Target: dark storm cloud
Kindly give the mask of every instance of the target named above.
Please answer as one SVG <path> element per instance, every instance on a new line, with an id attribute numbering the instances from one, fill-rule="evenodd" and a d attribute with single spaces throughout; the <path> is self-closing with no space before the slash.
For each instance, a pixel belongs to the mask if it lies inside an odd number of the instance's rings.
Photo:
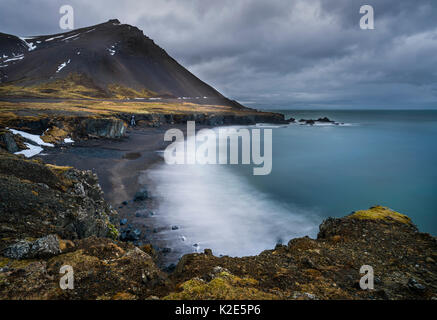
<path id="1" fill-rule="evenodd" d="M 422 107 L 437 106 L 437 0 L 408 1 L 390 0 L 258 0 L 201 0 L 97 1 L 73 0 L 68 2 L 75 8 L 75 27 L 81 27 L 102 22 L 112 18 L 137 26 L 191 71 L 226 95 L 247 103 L 256 102 L 263 106 L 301 106 Z M 59 32 L 59 7 L 67 2 L 50 0 L 32 1 L 2 1 L 0 3 L 0 31 L 21 35 L 47 34 Z M 375 10 L 375 30 L 363 30 L 359 29 L 360 5 L 371 4 Z"/>

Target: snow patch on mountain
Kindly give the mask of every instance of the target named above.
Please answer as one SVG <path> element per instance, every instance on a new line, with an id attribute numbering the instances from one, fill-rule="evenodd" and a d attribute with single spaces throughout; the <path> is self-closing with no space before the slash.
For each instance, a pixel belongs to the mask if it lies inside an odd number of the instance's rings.
<path id="1" fill-rule="evenodd" d="M 59 38 L 63 38 L 65 36 L 63 35 L 59 36 L 58 36 L 50 38 L 45 40 L 46 42 L 54 40 Z"/>
<path id="2" fill-rule="evenodd" d="M 24 54 L 19 55 L 12 57 L 14 58 L 10 58 L 8 59 L 3 61 L 3 63 L 6 63 L 7 62 L 20 60 L 24 58 Z"/>
<path id="3" fill-rule="evenodd" d="M 57 70 L 56 73 L 58 73 L 64 68 L 71 62 L 71 59 L 69 59 L 69 60 L 59 65 Z"/>

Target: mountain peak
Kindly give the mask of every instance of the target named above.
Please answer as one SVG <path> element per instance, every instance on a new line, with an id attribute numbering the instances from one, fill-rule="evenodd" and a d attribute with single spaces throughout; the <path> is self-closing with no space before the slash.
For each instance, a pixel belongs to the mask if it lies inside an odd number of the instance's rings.
<path id="1" fill-rule="evenodd" d="M 121 24 L 119 20 L 117 19 L 109 19 L 107 23 L 117 24 Z"/>
<path id="2" fill-rule="evenodd" d="M 99 92 L 106 92 L 111 97 L 110 89 L 116 87 L 133 97 L 141 92 L 158 97 L 169 97 L 205 103 L 211 102 L 210 98 L 223 100 L 227 105 L 231 103 L 213 88 L 199 79 L 182 66 L 136 27 L 120 23 L 119 19 L 111 19 L 103 23 L 58 34 L 21 38 L 9 35 L 0 34 L 0 83 L 24 87 L 41 87 L 45 97 L 47 89 L 42 87 L 51 86 L 52 82 L 58 81 L 70 83 L 73 78 L 82 87 L 91 87 Z"/>

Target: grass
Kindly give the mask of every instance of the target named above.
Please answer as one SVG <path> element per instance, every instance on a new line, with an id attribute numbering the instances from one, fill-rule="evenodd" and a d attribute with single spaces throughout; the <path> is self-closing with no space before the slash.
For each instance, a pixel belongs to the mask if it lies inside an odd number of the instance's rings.
<path id="1" fill-rule="evenodd" d="M 134 114 L 186 114 L 199 113 L 210 114 L 215 113 L 239 115 L 247 115 L 256 113 L 256 110 L 239 110 L 228 106 L 210 105 L 200 105 L 188 102 L 174 103 L 168 102 L 118 101 L 111 101 L 99 99 L 88 100 L 67 99 L 56 102 L 49 102 L 45 101 L 37 102 L 0 102 L 0 125 L 5 127 L 19 120 L 32 121 L 38 121 L 43 118 L 64 120 L 65 118 L 82 116 L 90 118 L 112 117 L 123 113 Z M 64 134 L 60 131 L 56 131 L 52 135 L 54 139 L 60 138 Z M 52 134 L 46 133 L 48 136 Z"/>
<path id="2" fill-rule="evenodd" d="M 63 141 L 69 135 L 68 131 L 64 130 L 55 126 L 48 129 L 41 137 L 42 140 L 47 143 L 57 143 Z"/>
<path id="3" fill-rule="evenodd" d="M 14 98 L 48 98 L 78 99 L 109 98 L 115 99 L 140 98 L 147 98 L 157 96 L 156 93 L 145 88 L 137 90 L 116 84 L 111 84 L 104 88 L 96 86 L 90 78 L 83 74 L 71 73 L 65 78 L 57 79 L 36 85 L 30 86 L 24 86 L 17 82 L 0 85 L 0 96 Z"/>
<path id="4" fill-rule="evenodd" d="M 263 299 L 275 299 L 274 295 L 261 291 L 256 288 L 258 281 L 251 278 L 241 278 L 226 272 L 221 272 L 218 276 L 209 282 L 206 282 L 197 278 L 192 279 L 185 282 L 180 285 L 182 291 L 170 294 L 162 299 L 167 300 L 189 300 L 218 299 L 223 300 L 254 299 L 258 300 Z"/>

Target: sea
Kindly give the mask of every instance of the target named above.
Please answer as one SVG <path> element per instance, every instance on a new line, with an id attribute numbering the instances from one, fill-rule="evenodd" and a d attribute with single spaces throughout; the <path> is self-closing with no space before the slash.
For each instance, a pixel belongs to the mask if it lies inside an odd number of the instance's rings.
<path id="1" fill-rule="evenodd" d="M 191 252 L 201 252 L 206 248 L 212 249 L 215 255 L 244 256 L 255 255 L 278 244 L 286 244 L 290 239 L 304 236 L 317 237 L 319 224 L 328 217 L 342 217 L 354 211 L 365 209 L 375 205 L 383 205 L 409 216 L 422 232 L 437 234 L 437 110 L 274 110 L 297 119 L 313 119 L 327 117 L 343 125 L 304 125 L 294 124 L 279 126 L 264 124 L 244 128 L 272 128 L 272 169 L 269 175 L 253 175 L 253 165 L 241 164 L 226 165 L 200 164 L 188 164 L 170 165 L 163 162 L 144 173 L 154 184 L 153 196 L 159 199 L 159 206 L 154 217 L 161 225 L 168 226 L 161 235 L 179 255 Z"/>

